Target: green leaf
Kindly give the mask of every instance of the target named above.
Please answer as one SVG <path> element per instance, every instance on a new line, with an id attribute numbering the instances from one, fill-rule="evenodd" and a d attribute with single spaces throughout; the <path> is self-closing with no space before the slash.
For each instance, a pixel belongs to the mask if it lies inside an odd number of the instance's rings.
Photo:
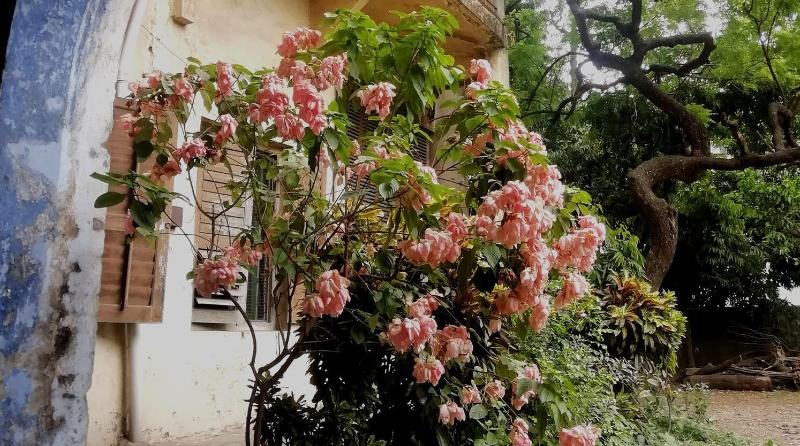
<path id="1" fill-rule="evenodd" d="M 469 414 L 469 418 L 472 419 L 477 420 L 485 418 L 488 414 L 488 409 L 482 404 L 476 404 L 470 409 Z"/>
<path id="2" fill-rule="evenodd" d="M 148 159 L 155 149 L 154 145 L 149 141 L 145 140 L 134 143 L 134 150 L 137 156 L 137 160 L 140 162 L 144 161 Z"/>
<path id="3" fill-rule="evenodd" d="M 481 252 L 491 267 L 494 268 L 497 266 L 502 255 L 502 251 L 498 245 L 494 244 L 488 244 L 483 246 Z"/>
<path id="4" fill-rule="evenodd" d="M 383 198 L 387 200 L 392 197 L 393 197 L 399 188 L 399 183 L 394 178 L 388 182 L 383 183 L 378 186 L 378 190 L 380 194 Z"/>
<path id="5" fill-rule="evenodd" d="M 95 208 L 103 208 L 115 205 L 122 202 L 128 195 L 124 193 L 114 192 L 109 191 L 101 195 L 95 200 L 94 205 Z"/>

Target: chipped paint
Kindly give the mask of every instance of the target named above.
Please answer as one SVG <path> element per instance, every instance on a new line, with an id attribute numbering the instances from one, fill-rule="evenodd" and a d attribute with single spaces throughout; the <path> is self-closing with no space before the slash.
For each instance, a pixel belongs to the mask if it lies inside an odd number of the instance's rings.
<path id="1" fill-rule="evenodd" d="M 111 124 L 111 108 L 119 48 L 131 2 L 127 0 L 110 4 L 102 0 L 30 0 L 17 3 L 7 50 L 6 68 L 0 93 L 0 167 L 0 257 L 0 445 L 35 444 L 72 445 L 85 443 L 87 415 L 85 393 L 90 386 L 102 233 L 92 229 L 92 220 L 105 217 L 90 205 L 104 187 L 88 179 L 89 172 L 102 169 L 106 156 L 95 156 L 86 161 L 88 153 L 105 154 L 103 146 Z"/>

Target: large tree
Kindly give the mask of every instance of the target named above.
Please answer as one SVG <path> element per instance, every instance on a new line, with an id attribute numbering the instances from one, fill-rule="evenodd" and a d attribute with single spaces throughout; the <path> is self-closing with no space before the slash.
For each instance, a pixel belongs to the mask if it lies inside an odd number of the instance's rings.
<path id="1" fill-rule="evenodd" d="M 792 134 L 792 125 L 799 107 L 797 65 L 797 1 L 752 1 L 739 6 L 725 6 L 726 29 L 718 51 L 740 53 L 738 62 L 731 58 L 714 66 L 714 82 L 724 89 L 719 95 L 732 94 L 739 88 L 743 97 L 751 95 L 741 87 L 754 87 L 775 92 L 764 107 L 753 107 L 742 103 L 728 110 L 714 110 L 687 100 L 679 93 L 684 79 L 698 75 L 709 66 L 718 43 L 710 32 L 696 32 L 691 26 L 687 32 L 669 33 L 670 28 L 662 17 L 646 14 L 651 2 L 629 0 L 621 7 L 586 8 L 577 0 L 567 0 L 586 57 L 598 69 L 617 73 L 620 77 L 603 84 L 585 80 L 576 87 L 571 103 L 592 90 L 604 90 L 617 85 L 629 85 L 667 117 L 680 133 L 680 144 L 662 148 L 659 154 L 645 160 L 627 173 L 630 189 L 648 228 L 648 251 L 647 274 L 654 287 L 660 286 L 673 260 L 678 243 L 678 214 L 674 206 L 657 192 L 665 185 L 680 181 L 690 185 L 709 171 L 738 171 L 751 168 L 792 165 L 800 161 L 800 148 Z M 723 125 L 728 134 L 718 132 Z"/>

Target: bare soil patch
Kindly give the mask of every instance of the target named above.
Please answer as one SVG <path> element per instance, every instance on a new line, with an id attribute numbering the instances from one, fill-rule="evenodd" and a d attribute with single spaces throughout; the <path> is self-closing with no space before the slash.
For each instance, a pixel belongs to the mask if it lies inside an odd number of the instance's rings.
<path id="1" fill-rule="evenodd" d="M 800 446 L 800 392 L 781 391 L 765 392 L 712 391 L 709 415 L 719 428 L 739 435 L 752 441 L 754 445 L 762 446 L 769 440 L 773 440 L 774 444 L 781 446 Z"/>

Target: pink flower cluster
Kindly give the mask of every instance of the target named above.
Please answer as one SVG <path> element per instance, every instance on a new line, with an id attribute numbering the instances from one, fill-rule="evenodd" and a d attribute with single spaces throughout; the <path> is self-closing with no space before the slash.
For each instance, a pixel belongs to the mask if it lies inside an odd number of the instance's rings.
<path id="1" fill-rule="evenodd" d="M 517 244 L 541 238 L 542 234 L 549 230 L 555 220 L 555 216 L 545 208 L 542 200 L 532 196 L 529 189 L 525 184 L 518 181 L 510 181 L 504 185 L 502 189 L 491 192 L 485 198 L 478 210 L 478 218 L 476 222 L 476 228 L 479 235 L 510 248 Z"/>
<path id="2" fill-rule="evenodd" d="M 173 151 L 172 155 L 175 160 L 181 160 L 188 165 L 192 158 L 196 158 L 205 157 L 208 152 L 208 148 L 203 140 L 199 138 L 194 138 L 185 142 L 180 149 Z"/>
<path id="3" fill-rule="evenodd" d="M 390 112 L 390 108 L 393 99 L 396 95 L 395 90 L 395 86 L 387 82 L 381 82 L 376 85 L 368 85 L 365 90 L 360 90 L 357 94 L 361 101 L 361 105 L 365 108 L 365 113 L 369 113 L 376 112 L 381 119 L 386 118 Z"/>
<path id="4" fill-rule="evenodd" d="M 437 385 L 445 370 L 441 362 L 437 359 L 429 356 L 427 359 L 417 358 L 412 374 L 418 384 L 428 382 L 435 386 Z"/>
<path id="5" fill-rule="evenodd" d="M 182 170 L 180 164 L 174 159 L 168 159 L 166 163 L 162 166 L 157 163 L 152 165 L 149 176 L 151 180 L 157 183 L 162 184 L 169 179 L 179 174 Z"/>
<path id="6" fill-rule="evenodd" d="M 550 314 L 550 306 L 548 296 L 541 296 L 537 305 L 533 307 L 528 320 L 528 323 L 532 330 L 537 333 L 541 332 L 546 324 Z"/>
<path id="7" fill-rule="evenodd" d="M 228 287 L 235 284 L 239 269 L 237 263 L 228 257 L 224 256 L 216 260 L 207 259 L 202 263 L 196 266 L 194 272 L 194 286 L 200 296 L 209 297 L 221 287 Z"/>
<path id="8" fill-rule="evenodd" d="M 432 339 L 437 330 L 437 325 L 435 320 L 431 316 L 438 306 L 438 301 L 431 295 L 427 295 L 418 299 L 409 305 L 407 309 L 408 317 L 404 319 L 396 318 L 391 321 L 387 329 L 386 337 L 396 351 L 401 353 L 407 351 L 413 347 L 414 351 L 418 353 L 425 347 L 426 343 Z"/>
<path id="9" fill-rule="evenodd" d="M 532 196 L 541 198 L 546 205 L 558 207 L 562 207 L 565 189 L 565 187 L 561 181 L 561 174 L 557 167 L 553 165 L 546 166 L 540 165 L 533 165 L 528 168 L 525 183 L 528 187 Z"/>
<path id="10" fill-rule="evenodd" d="M 250 118 L 253 123 L 260 123 L 270 119 L 275 119 L 279 116 L 284 113 L 289 104 L 289 98 L 282 90 L 286 83 L 281 78 L 274 74 L 267 74 L 262 77 L 261 83 L 261 87 L 256 94 L 256 103 L 250 105 L 249 112 Z"/>
<path id="11" fill-rule="evenodd" d="M 350 295 L 348 289 L 350 283 L 349 280 L 341 276 L 337 270 L 328 270 L 320 275 L 315 284 L 316 293 L 307 296 L 304 303 L 304 312 L 310 316 L 316 318 L 326 315 L 337 317 L 342 313 L 345 305 L 350 299 Z"/>
<path id="12" fill-rule="evenodd" d="M 500 400 L 505 396 L 506 389 L 502 382 L 498 380 L 494 380 L 488 383 L 484 387 L 484 393 L 492 400 Z"/>
<path id="13" fill-rule="evenodd" d="M 344 73 L 347 66 L 347 59 L 345 54 L 325 57 L 320 63 L 319 69 L 314 80 L 314 85 L 320 90 L 325 90 L 333 86 L 340 90 L 343 86 L 345 79 Z"/>
<path id="14" fill-rule="evenodd" d="M 192 84 L 184 76 L 180 76 L 173 81 L 173 89 L 175 96 L 179 97 L 185 101 L 190 102 L 194 94 L 194 88 Z"/>
<path id="15" fill-rule="evenodd" d="M 221 126 L 215 136 L 214 140 L 215 144 L 221 144 L 227 141 L 235 132 L 238 126 L 238 122 L 234 117 L 229 114 L 225 114 L 220 117 L 220 122 Z"/>
<path id="16" fill-rule="evenodd" d="M 428 341 L 431 340 L 436 332 L 437 325 L 434 319 L 426 315 L 422 316 L 402 319 L 398 318 L 394 318 L 388 325 L 386 336 L 396 352 L 402 353 L 408 351 L 412 346 L 415 352 L 420 352 L 425 346 Z"/>
<path id="17" fill-rule="evenodd" d="M 511 443 L 511 446 L 531 446 L 532 443 L 528 435 L 528 425 L 523 419 L 518 418 L 513 422 L 511 430 L 509 433 L 509 439 Z"/>
<path id="18" fill-rule="evenodd" d="M 451 360 L 455 360 L 457 363 L 464 364 L 469 361 L 473 350 L 473 346 L 467 328 L 463 326 L 448 325 L 436 333 L 431 343 L 431 353 L 444 363 L 446 363 Z"/>
<path id="19" fill-rule="evenodd" d="M 285 32 L 282 37 L 282 40 L 277 49 L 278 54 L 285 58 L 291 58 L 295 56 L 299 50 L 307 50 L 315 48 L 319 45 L 321 35 L 321 31 L 313 30 L 303 27 L 299 27 L 293 32 Z"/>
<path id="20" fill-rule="evenodd" d="M 141 130 L 136 124 L 140 118 L 130 113 L 127 113 L 120 116 L 117 120 L 117 122 L 127 134 L 131 137 L 136 136 Z"/>
<path id="21" fill-rule="evenodd" d="M 537 364 L 531 364 L 533 365 L 526 366 L 521 374 L 519 374 L 517 379 L 512 382 L 512 405 L 518 412 L 524 405 L 529 403 L 530 398 L 536 395 L 536 391 L 532 389 L 526 391 L 517 397 L 517 392 L 518 380 L 522 379 L 526 379 L 541 383 L 541 376 Z"/>
<path id="22" fill-rule="evenodd" d="M 466 218 L 463 214 L 452 212 L 447 217 L 445 230 L 449 233 L 454 241 L 460 241 L 466 237 L 469 233 L 466 221 Z"/>
<path id="23" fill-rule="evenodd" d="M 468 385 L 463 387 L 461 391 L 461 400 L 462 404 L 467 405 L 474 404 L 478 404 L 482 402 L 481 396 L 478 390 L 472 385 Z"/>
<path id="24" fill-rule="evenodd" d="M 590 287 L 588 282 L 584 276 L 577 273 L 573 272 L 567 274 L 564 278 L 564 282 L 562 288 L 556 296 L 554 303 L 555 310 L 559 310 L 581 298 L 589 292 Z"/>
<path id="25" fill-rule="evenodd" d="M 262 250 L 258 247 L 253 247 L 249 241 L 243 243 L 239 240 L 236 240 L 233 244 L 225 249 L 225 255 L 235 261 L 243 263 L 250 266 L 256 266 L 263 256 Z"/>
<path id="26" fill-rule="evenodd" d="M 579 425 L 569 429 L 562 429 L 559 433 L 559 446 L 593 446 L 599 438 L 601 434 L 600 430 L 588 424 L 584 425 Z"/>
<path id="27" fill-rule="evenodd" d="M 441 231 L 437 231 L 428 227 L 423 238 L 417 241 L 413 240 L 405 240 L 398 243 L 398 247 L 409 262 L 417 266 L 426 265 L 436 268 L 442 263 L 446 261 L 453 263 L 457 260 L 461 253 L 460 246 L 452 238 L 449 232 Z"/>
<path id="28" fill-rule="evenodd" d="M 224 98 L 231 96 L 233 92 L 233 77 L 230 65 L 219 60 L 216 65 L 217 76 L 216 81 L 217 86 L 215 96 L 215 102 L 217 103 L 221 102 Z"/>
<path id="29" fill-rule="evenodd" d="M 469 72 L 470 75 L 473 80 L 465 89 L 465 95 L 467 99 L 474 99 L 478 91 L 485 89 L 487 87 L 492 75 L 492 71 L 490 63 L 483 59 L 472 59 L 470 63 Z"/>
<path id="30" fill-rule="evenodd" d="M 439 409 L 439 420 L 442 424 L 449 425 L 453 425 L 457 421 L 464 421 L 466 417 L 464 409 L 453 402 L 449 402 L 441 405 Z"/>
<path id="31" fill-rule="evenodd" d="M 563 236 L 555 242 L 554 247 L 556 254 L 554 265 L 560 270 L 565 271 L 570 266 L 582 272 L 590 270 L 596 259 L 596 254 L 599 248 L 605 240 L 606 234 L 605 226 L 592 216 L 584 216 L 579 219 L 578 228 Z"/>

